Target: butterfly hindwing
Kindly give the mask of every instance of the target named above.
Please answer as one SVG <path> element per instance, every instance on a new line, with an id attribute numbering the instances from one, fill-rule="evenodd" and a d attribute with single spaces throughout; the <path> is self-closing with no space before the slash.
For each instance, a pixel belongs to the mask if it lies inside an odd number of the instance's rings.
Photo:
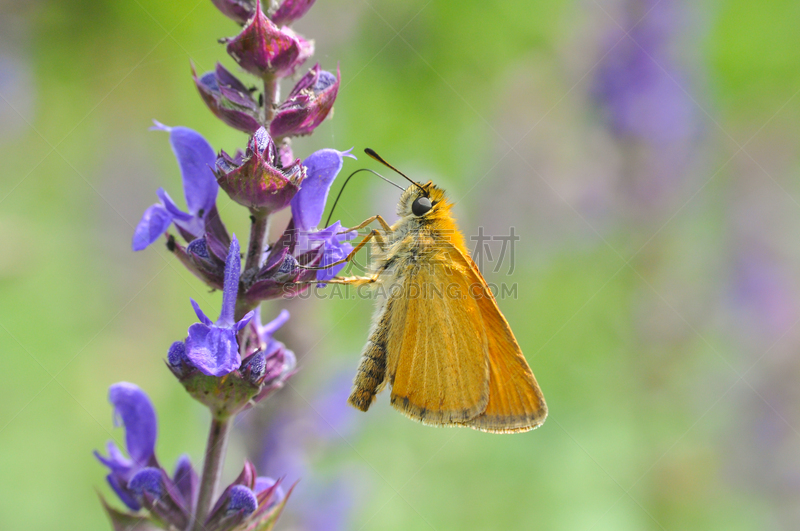
<path id="1" fill-rule="evenodd" d="M 455 249 L 460 254 L 460 258 L 455 258 L 469 268 L 472 284 L 475 288 L 472 293 L 479 308 L 488 343 L 489 375 L 489 401 L 482 414 L 461 424 L 483 431 L 501 433 L 510 433 L 534 429 L 543 423 L 547 415 L 547 408 L 541 391 L 508 323 L 500 311 L 493 295 L 476 265 L 467 255 Z"/>

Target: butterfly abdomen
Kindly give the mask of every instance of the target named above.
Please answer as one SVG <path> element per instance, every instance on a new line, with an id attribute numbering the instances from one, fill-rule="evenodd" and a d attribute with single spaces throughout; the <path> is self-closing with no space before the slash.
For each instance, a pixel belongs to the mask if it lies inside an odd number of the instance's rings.
<path id="1" fill-rule="evenodd" d="M 393 301 L 389 300 L 379 310 L 380 316 L 374 325 L 364 349 L 355 379 L 353 389 L 348 401 L 353 407 L 366 412 L 377 394 L 383 387 L 385 383 L 387 360 L 387 353 L 386 348 L 388 329 L 389 307 Z"/>

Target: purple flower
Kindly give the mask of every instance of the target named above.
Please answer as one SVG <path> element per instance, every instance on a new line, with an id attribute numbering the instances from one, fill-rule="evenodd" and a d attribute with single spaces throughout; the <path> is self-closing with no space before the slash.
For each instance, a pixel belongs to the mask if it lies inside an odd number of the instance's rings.
<path id="1" fill-rule="evenodd" d="M 301 252 L 313 249 L 321 249 L 323 254 L 320 263 L 324 265 L 332 263 L 343 258 L 352 251 L 353 247 L 348 241 L 356 237 L 355 231 L 340 235 L 342 228 L 340 221 L 323 230 L 316 230 L 320 223 L 329 191 L 333 181 L 342 168 L 344 155 L 356 159 L 349 151 L 342 152 L 332 149 L 323 149 L 312 154 L 302 163 L 307 167 L 308 176 L 301 189 L 291 202 L 292 215 L 298 231 L 298 246 Z M 346 264 L 341 264 L 332 268 L 318 270 L 316 278 L 321 281 L 332 279 Z"/>
<path id="2" fill-rule="evenodd" d="M 154 453 L 157 429 L 155 410 L 146 394 L 136 385 L 124 381 L 111 386 L 109 390 L 109 400 L 114 407 L 114 426 L 124 425 L 126 433 L 126 448 L 129 458 L 125 457 L 113 441 L 109 441 L 107 445 L 108 458 L 95 451 L 95 456 L 111 470 L 106 480 L 124 504 L 135 511 L 142 507 L 128 487 L 128 483 L 137 472 L 146 467 L 158 466 Z"/>
<path id="3" fill-rule="evenodd" d="M 234 316 L 241 268 L 240 249 L 235 234 L 232 238 L 225 269 L 222 308 L 219 319 L 214 323 L 204 314 L 197 303 L 193 299 L 191 302 L 200 321 L 189 328 L 185 348 L 185 355 L 194 367 L 207 375 L 221 377 L 239 368 L 241 361 L 236 335 L 253 317 L 254 312 L 247 313 L 238 323 L 234 321 Z"/>
<path id="4" fill-rule="evenodd" d="M 280 29 L 261 12 L 260 1 L 256 0 L 255 14 L 247 23 L 240 34 L 227 40 L 227 51 L 240 66 L 247 71 L 260 77 L 268 75 L 279 77 L 285 77 L 292 74 L 296 67 L 304 61 L 307 51 L 301 54 L 301 45 L 308 49 L 308 43 L 303 44 L 292 31 L 287 28 Z"/>
<path id="5" fill-rule="evenodd" d="M 218 188 L 212 169 L 216 159 L 214 151 L 205 139 L 195 131 L 184 127 L 168 127 L 156 122 L 154 129 L 170 132 L 170 142 L 180 167 L 183 181 L 184 194 L 189 213 L 181 211 L 165 191 L 160 187 L 157 192 L 160 201 L 147 209 L 135 230 L 132 245 L 134 251 L 142 250 L 157 240 L 173 222 L 186 240 L 190 241 L 203 235 L 205 228 L 205 218 L 214 209 Z"/>
<path id="6" fill-rule="evenodd" d="M 218 62 L 215 71 L 205 73 L 199 79 L 192 66 L 193 78 L 202 98 L 211 111 L 226 124 L 240 131 L 251 134 L 259 128 L 259 106 L 243 83 L 220 64 Z"/>
<path id="7" fill-rule="evenodd" d="M 271 18 L 274 23 L 279 26 L 291 24 L 291 23 L 305 15 L 309 9 L 313 6 L 315 0 L 284 0 L 282 4 L 280 5 Z"/>
<path id="8" fill-rule="evenodd" d="M 234 158 L 222 151 L 216 161 L 216 172 L 217 182 L 234 201 L 253 210 L 271 213 L 287 207 L 292 199 L 298 191 L 306 176 L 306 170 L 298 159 L 289 167 L 282 167 L 277 148 L 264 127 L 258 129 L 248 143 L 245 155 L 238 153 Z"/>
<path id="9" fill-rule="evenodd" d="M 274 119 L 270 125 L 270 133 L 275 137 L 306 135 L 311 134 L 316 127 L 320 125 L 330 112 L 335 101 L 340 83 L 340 74 L 338 68 L 336 76 L 329 72 L 321 70 L 317 63 L 295 86 L 285 102 L 281 104 Z"/>

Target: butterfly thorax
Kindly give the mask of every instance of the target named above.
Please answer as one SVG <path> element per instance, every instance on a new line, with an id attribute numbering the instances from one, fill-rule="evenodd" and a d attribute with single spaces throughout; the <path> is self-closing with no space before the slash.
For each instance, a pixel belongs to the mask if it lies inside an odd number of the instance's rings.
<path id="1" fill-rule="evenodd" d="M 447 256 L 453 247 L 466 254 L 463 236 L 459 230 L 451 213 L 452 204 L 447 199 L 443 190 L 429 182 L 420 187 L 413 185 L 405 190 L 398 204 L 398 214 L 400 218 L 391 228 L 392 230 L 385 235 L 383 244 L 373 243 L 372 274 L 378 274 L 381 280 L 408 272 L 423 264 L 434 266 L 446 264 L 450 267 L 453 261 Z M 422 216 L 413 214 L 411 206 L 414 200 L 425 194 L 432 202 L 432 208 Z"/>

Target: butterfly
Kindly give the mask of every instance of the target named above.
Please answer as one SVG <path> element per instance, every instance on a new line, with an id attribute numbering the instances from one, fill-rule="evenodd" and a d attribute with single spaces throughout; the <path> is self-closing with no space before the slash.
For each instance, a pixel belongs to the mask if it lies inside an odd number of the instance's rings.
<path id="1" fill-rule="evenodd" d="M 367 148 L 367 154 L 401 174 L 412 183 L 403 191 L 397 206 L 398 221 L 390 226 L 379 214 L 348 230 L 359 230 L 377 221 L 382 229 L 373 229 L 340 263 L 348 261 L 368 242 L 372 242 L 372 258 L 367 275 L 360 277 L 337 277 L 327 282 L 379 287 L 375 313 L 348 403 L 361 411 L 367 411 L 378 393 L 388 386 L 391 390 L 391 405 L 410 419 L 432 426 L 461 426 L 494 433 L 524 432 L 540 426 L 546 418 L 547 408 L 540 388 L 512 332 L 484 278 L 471 258 L 451 213 L 451 205 L 442 189 L 430 182 L 421 185 L 402 174 L 373 151 Z"/>

